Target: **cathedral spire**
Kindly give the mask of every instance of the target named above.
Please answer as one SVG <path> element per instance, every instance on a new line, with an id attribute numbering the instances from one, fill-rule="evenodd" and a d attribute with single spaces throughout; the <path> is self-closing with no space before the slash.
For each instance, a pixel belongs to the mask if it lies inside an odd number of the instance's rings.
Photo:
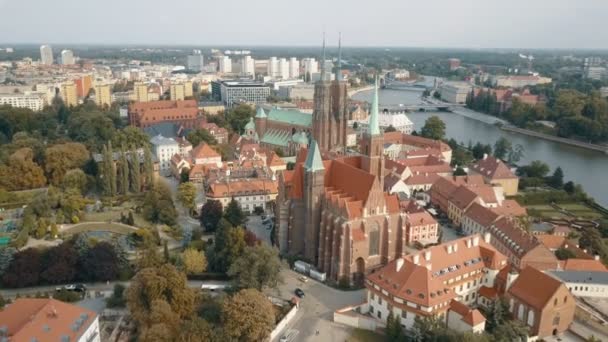
<path id="1" fill-rule="evenodd" d="M 342 56 L 341 39 L 341 32 L 339 32 L 338 51 L 338 65 L 336 73 L 336 77 L 335 77 L 338 82 L 341 81 L 342 81 L 342 72 L 341 74 L 342 61 L 341 54 Z"/>
<path id="2" fill-rule="evenodd" d="M 320 170 L 324 170 L 324 166 L 316 140 L 312 139 L 308 149 L 307 157 L 304 165 L 305 169 L 309 172 L 319 171 Z"/>
<path id="3" fill-rule="evenodd" d="M 325 62 L 326 56 L 325 51 L 326 41 L 325 36 L 325 32 L 323 32 L 323 36 L 322 53 L 322 58 L 320 62 L 321 64 L 321 69 L 320 80 L 323 81 L 325 80 Z"/>
<path id="4" fill-rule="evenodd" d="M 379 118 L 378 117 L 379 113 L 378 106 L 379 106 L 378 101 L 378 78 L 376 75 L 373 97 L 370 111 L 370 115 L 368 129 L 367 133 L 371 136 L 380 135 L 379 122 L 378 123 Z"/>

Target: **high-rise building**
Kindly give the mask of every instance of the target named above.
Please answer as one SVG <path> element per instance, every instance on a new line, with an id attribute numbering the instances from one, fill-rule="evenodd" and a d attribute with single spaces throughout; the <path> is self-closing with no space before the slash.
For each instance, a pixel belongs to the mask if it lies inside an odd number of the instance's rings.
<path id="1" fill-rule="evenodd" d="M 227 107 L 231 107 L 235 104 L 240 103 L 247 103 L 260 104 L 265 103 L 270 93 L 270 87 L 262 83 L 246 80 L 248 81 L 221 81 L 220 85 L 221 99 Z"/>
<path id="2" fill-rule="evenodd" d="M 204 58 L 202 54 L 201 55 L 199 50 L 198 52 L 200 53 L 187 56 L 187 69 L 191 71 L 201 72 L 203 70 L 204 62 Z"/>
<path id="3" fill-rule="evenodd" d="M 296 57 L 291 57 L 289 61 L 289 78 L 295 79 L 293 78 L 299 78 L 300 74 L 300 64 Z"/>
<path id="4" fill-rule="evenodd" d="M 89 93 L 92 88 L 92 76 L 90 75 L 84 75 L 78 79 L 74 80 L 74 82 L 76 86 L 76 92 L 78 97 L 86 97 Z"/>
<path id="5" fill-rule="evenodd" d="M 279 73 L 278 77 L 285 80 L 288 79 L 289 79 L 289 63 L 286 58 L 281 58 L 279 61 L 279 67 L 278 69 Z"/>
<path id="6" fill-rule="evenodd" d="M 47 45 L 42 45 L 40 48 L 41 59 L 41 63 L 45 65 L 52 65 L 53 63 L 53 54 L 51 46 Z"/>
<path id="7" fill-rule="evenodd" d="M 219 72 L 222 73 L 231 73 L 232 71 L 232 62 L 229 56 L 221 56 L 219 59 Z"/>
<path id="8" fill-rule="evenodd" d="M 304 70 L 304 74 L 307 82 L 311 79 L 311 75 L 319 72 L 319 66 L 317 61 L 313 58 L 306 58 L 302 60 Z"/>
<path id="9" fill-rule="evenodd" d="M 241 74 L 247 76 L 255 77 L 255 60 L 250 56 L 244 56 L 241 60 Z"/>
<path id="10" fill-rule="evenodd" d="M 279 75 L 279 66 L 278 61 L 276 57 L 270 57 L 268 61 L 268 65 L 267 72 L 269 77 L 273 79 L 277 78 Z"/>
<path id="11" fill-rule="evenodd" d="M 134 100 L 137 102 L 146 102 L 149 100 L 148 97 L 148 85 L 142 82 L 136 82 L 134 85 Z"/>
<path id="12" fill-rule="evenodd" d="M 61 85 L 61 96 L 65 105 L 69 107 L 78 105 L 77 87 L 75 83 L 73 82 L 67 82 Z"/>
<path id="13" fill-rule="evenodd" d="M 186 98 L 194 96 L 193 95 L 193 90 L 194 92 L 193 86 L 193 82 L 191 81 L 187 81 L 183 83 L 184 85 L 184 95 Z"/>
<path id="14" fill-rule="evenodd" d="M 104 106 L 110 107 L 112 103 L 111 90 L 111 88 L 110 84 L 98 84 L 94 86 L 95 92 L 95 101 L 97 105 L 97 106 L 102 107 L 106 107 Z"/>
<path id="15" fill-rule="evenodd" d="M 185 99 L 184 88 L 184 84 L 174 83 L 172 83 L 170 87 L 170 99 L 173 101 L 180 101 Z"/>
<path id="16" fill-rule="evenodd" d="M 41 94 L 34 94 L 25 92 L 25 94 L 19 93 L 4 94 L 0 94 L 0 106 L 5 105 L 9 105 L 16 108 L 28 108 L 34 111 L 39 111 L 43 109 L 45 103 L 44 98 Z"/>
<path id="17" fill-rule="evenodd" d="M 61 53 L 61 61 L 63 65 L 71 65 L 75 64 L 75 60 L 73 52 L 70 50 L 63 50 Z"/>

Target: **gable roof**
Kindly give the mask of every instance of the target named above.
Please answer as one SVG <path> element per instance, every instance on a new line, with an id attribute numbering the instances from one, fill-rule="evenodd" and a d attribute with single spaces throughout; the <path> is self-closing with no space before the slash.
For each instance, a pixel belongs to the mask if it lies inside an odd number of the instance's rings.
<path id="1" fill-rule="evenodd" d="M 463 186 L 460 186 L 453 192 L 449 198 L 449 201 L 453 203 L 457 207 L 462 210 L 466 208 L 479 197 L 477 194 L 467 187 Z"/>
<path id="2" fill-rule="evenodd" d="M 478 203 L 473 203 L 466 211 L 464 215 L 465 216 L 474 221 L 483 227 L 488 227 L 499 218 L 499 215 L 490 209 L 485 207 Z"/>
<path id="3" fill-rule="evenodd" d="M 509 168 L 500 160 L 492 156 L 487 156 L 487 154 L 484 158 L 474 163 L 470 168 L 487 178 L 492 179 L 506 179 L 517 178 Z"/>
<path id="4" fill-rule="evenodd" d="M 284 123 L 290 125 L 298 126 L 303 127 L 312 127 L 312 114 L 310 114 L 295 110 L 286 110 L 274 108 L 267 114 L 269 120 Z"/>
<path id="5" fill-rule="evenodd" d="M 540 311 L 547 305 L 555 293 L 564 285 L 558 280 L 540 271 L 533 267 L 527 267 L 522 270 L 517 278 L 509 289 L 508 293 L 532 307 Z"/>
<path id="6" fill-rule="evenodd" d="M 213 158 L 217 157 L 221 157 L 222 156 L 218 153 L 207 144 L 205 142 L 201 142 L 198 146 L 191 151 L 191 155 L 193 159 Z"/>

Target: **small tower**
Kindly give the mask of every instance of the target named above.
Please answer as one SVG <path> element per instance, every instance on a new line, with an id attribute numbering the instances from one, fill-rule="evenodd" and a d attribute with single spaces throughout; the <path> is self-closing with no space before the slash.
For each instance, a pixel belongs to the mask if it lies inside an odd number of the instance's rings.
<path id="1" fill-rule="evenodd" d="M 363 167 L 370 173 L 376 176 L 382 189 L 384 189 L 383 183 L 384 179 L 383 173 L 384 169 L 384 158 L 383 153 L 384 143 L 383 134 L 379 128 L 378 91 L 378 80 L 376 77 L 376 80 L 372 102 L 369 119 L 368 127 L 361 140 L 360 151 L 364 156 L 363 161 Z"/>
<path id="2" fill-rule="evenodd" d="M 268 116 L 267 115 L 262 107 L 258 107 L 257 110 L 255 118 L 255 125 L 256 131 L 259 137 L 263 137 L 266 131 L 267 124 L 267 120 Z"/>
<path id="3" fill-rule="evenodd" d="M 305 211 L 304 224 L 305 228 L 304 233 L 305 244 L 304 251 L 305 257 L 312 261 L 316 264 L 318 259 L 318 250 L 319 230 L 321 210 L 321 203 L 320 198 L 323 193 L 324 187 L 325 170 L 317 142 L 312 139 L 304 166 L 305 175 L 304 180 L 304 203 Z"/>

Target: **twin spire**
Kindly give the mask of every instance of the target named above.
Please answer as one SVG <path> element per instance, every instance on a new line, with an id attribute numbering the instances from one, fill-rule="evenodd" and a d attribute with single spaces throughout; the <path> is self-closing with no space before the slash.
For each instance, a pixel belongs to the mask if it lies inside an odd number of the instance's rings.
<path id="1" fill-rule="evenodd" d="M 342 62 L 341 53 L 342 55 L 341 40 L 341 32 L 339 32 L 338 51 L 338 65 L 335 76 L 335 81 L 342 81 L 342 75 L 341 70 Z M 321 63 L 321 75 L 320 80 L 324 82 L 326 72 L 325 68 L 326 54 L 326 39 L 325 32 L 323 32 L 322 54 Z"/>
<path id="2" fill-rule="evenodd" d="M 372 136 L 376 135 L 380 135 L 380 131 L 378 118 L 379 114 L 378 93 L 378 77 L 376 76 L 375 80 L 374 91 L 370 111 L 370 115 L 368 129 L 367 131 L 368 135 Z"/>

